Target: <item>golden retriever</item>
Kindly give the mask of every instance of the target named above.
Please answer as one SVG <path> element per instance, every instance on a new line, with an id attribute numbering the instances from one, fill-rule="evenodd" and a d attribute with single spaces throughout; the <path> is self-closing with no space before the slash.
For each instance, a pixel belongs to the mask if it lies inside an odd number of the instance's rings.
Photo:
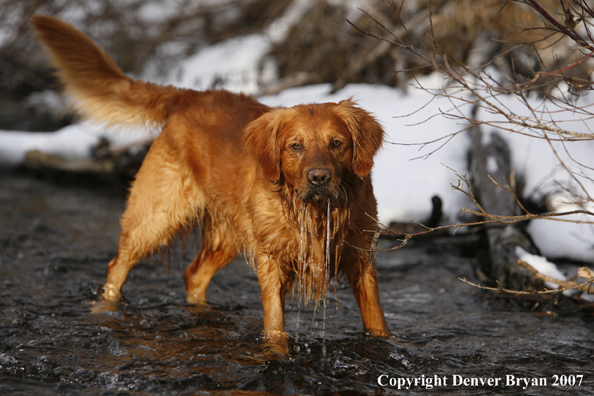
<path id="1" fill-rule="evenodd" d="M 121 219 L 121 232 L 117 255 L 108 265 L 106 282 L 102 290 L 102 300 L 117 302 L 129 271 L 143 258 L 171 242 L 182 231 L 194 226 L 200 226 L 202 238 L 199 254 L 184 272 L 188 304 L 205 302 L 207 288 L 214 274 L 229 263 L 240 252 L 244 252 L 257 272 L 264 314 L 264 333 L 271 336 L 284 333 L 285 294 L 294 286 L 306 300 L 324 298 L 331 280 L 342 274 L 346 276 L 359 306 L 365 331 L 374 335 L 389 335 L 378 295 L 377 276 L 370 252 L 376 224 L 377 209 L 370 176 L 375 154 L 382 144 L 384 133 L 377 120 L 350 100 L 333 103 L 299 105 L 291 108 L 270 108 L 249 96 L 221 90 L 196 91 L 132 80 L 86 35 L 60 20 L 46 16 L 35 16 L 31 23 L 49 55 L 68 94 L 72 96 L 76 107 L 86 117 L 108 125 L 138 126 L 153 125 L 163 129 L 154 141 L 131 187 L 126 209 Z"/>

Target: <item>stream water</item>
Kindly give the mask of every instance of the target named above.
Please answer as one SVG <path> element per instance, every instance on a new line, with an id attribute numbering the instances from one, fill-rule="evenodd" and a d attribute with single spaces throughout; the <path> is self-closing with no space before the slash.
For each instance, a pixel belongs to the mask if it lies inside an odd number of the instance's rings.
<path id="1" fill-rule="evenodd" d="M 312 310 L 288 296 L 287 331 L 292 338 L 289 354 L 276 354 L 262 338 L 262 310 L 256 277 L 241 258 L 216 275 L 208 292 L 209 307 L 187 307 L 183 287 L 183 268 L 194 256 L 200 238 L 190 237 L 182 256 L 178 248 L 164 264 L 157 257 L 143 261 L 132 272 L 123 290 L 124 299 L 116 311 L 92 315 L 90 302 L 97 300 L 97 288 L 103 284 L 106 266 L 117 250 L 118 219 L 124 208 L 124 190 L 115 183 L 86 178 L 50 177 L 0 170 L 0 395 L 188 395 L 218 393 L 331 394 L 341 395 L 374 394 L 529 395 L 594 394 L 594 364 L 593 321 L 586 308 L 563 297 L 545 304 L 499 298 L 458 281 L 459 276 L 476 281 L 475 268 L 486 252 L 479 238 L 445 238 L 413 242 L 397 251 L 377 255 L 380 294 L 389 326 L 396 338 L 373 338 L 363 335 L 359 312 L 348 285 L 331 288 L 325 309 L 314 316 Z"/>

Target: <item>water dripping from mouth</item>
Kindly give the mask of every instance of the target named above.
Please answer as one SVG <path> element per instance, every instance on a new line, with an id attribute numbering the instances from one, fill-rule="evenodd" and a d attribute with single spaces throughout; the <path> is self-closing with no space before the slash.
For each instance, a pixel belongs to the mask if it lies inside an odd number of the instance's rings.
<path id="1" fill-rule="evenodd" d="M 307 210 L 307 206 L 304 204 L 302 207 L 301 211 L 302 217 L 300 227 L 300 255 L 299 257 L 301 262 L 305 261 L 304 260 L 304 244 L 305 226 Z"/>
<path id="2" fill-rule="evenodd" d="M 306 255 L 305 250 L 306 246 L 307 222 L 307 205 L 304 204 L 301 209 L 301 216 L 302 214 L 300 229 L 300 253 L 299 258 L 300 262 L 298 268 L 299 271 L 297 284 L 298 292 L 298 304 L 297 302 L 298 307 L 296 328 L 295 351 L 298 355 L 300 353 L 299 338 L 300 314 L 301 306 L 301 302 L 302 298 L 306 298 L 302 295 L 303 291 L 298 289 L 303 288 L 301 281 L 303 276 L 306 259 Z"/>
<path id="3" fill-rule="evenodd" d="M 326 237 L 326 247 L 325 268 L 325 272 L 324 291 L 322 296 L 323 300 L 323 315 L 321 335 L 322 341 L 322 352 L 323 358 L 326 358 L 326 344 L 325 340 L 326 302 L 328 296 L 328 292 L 327 287 L 329 284 L 329 279 L 328 279 L 330 268 L 330 223 L 331 213 L 330 200 L 328 200 L 327 205 Z"/>
<path id="4" fill-rule="evenodd" d="M 305 338 L 301 333 L 301 310 L 302 298 L 306 300 L 309 291 L 304 283 L 305 278 L 308 268 L 310 258 L 308 258 L 309 249 L 308 242 L 308 236 L 309 232 L 321 233 L 324 237 L 325 243 L 323 247 L 320 266 L 316 265 L 310 268 L 312 271 L 319 272 L 317 276 L 321 276 L 322 282 L 315 282 L 317 290 L 315 291 L 322 300 L 322 325 L 319 333 L 322 340 L 322 357 L 327 358 L 327 348 L 325 336 L 326 322 L 326 313 L 328 294 L 328 286 L 331 280 L 331 244 L 334 233 L 331 227 L 337 225 L 332 223 L 332 214 L 331 201 L 327 199 L 327 204 L 325 230 L 317 227 L 313 230 L 308 229 L 310 224 L 308 205 L 304 204 L 301 208 L 300 213 L 300 222 L 299 229 L 300 233 L 298 265 L 297 270 L 297 285 L 298 291 L 296 331 L 294 351 L 298 354 L 302 352 L 307 354 L 311 352 L 307 342 L 307 323 L 305 327 Z M 316 217 L 312 219 L 316 225 L 316 218 L 323 217 L 323 212 L 314 211 L 311 215 Z M 313 313 L 311 330 L 313 330 L 318 303 L 316 300 L 316 306 Z M 304 342 L 304 350 L 299 343 L 301 338 Z"/>
<path id="5" fill-rule="evenodd" d="M 299 332 L 300 316 L 301 302 L 302 296 L 298 294 L 298 309 L 297 316 L 296 331 L 295 344 L 294 348 L 296 353 L 300 355 L 299 336 Z"/>
<path id="6" fill-rule="evenodd" d="M 327 293 L 325 293 L 323 301 L 323 317 L 321 334 L 322 340 L 322 354 L 323 358 L 327 358 L 326 348 L 325 331 L 326 323 L 325 325 L 326 315 L 326 305 Z"/>
<path id="7" fill-rule="evenodd" d="M 326 233 L 326 250 L 325 275 L 325 279 L 326 283 L 328 281 L 327 276 L 329 275 L 330 253 L 330 219 L 331 215 L 330 200 L 328 200 L 327 203 L 327 210 Z"/>

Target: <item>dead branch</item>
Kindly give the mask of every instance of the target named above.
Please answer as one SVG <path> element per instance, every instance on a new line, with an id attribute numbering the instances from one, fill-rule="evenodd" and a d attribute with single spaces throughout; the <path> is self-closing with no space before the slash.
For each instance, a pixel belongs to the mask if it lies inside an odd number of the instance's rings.
<path id="1" fill-rule="evenodd" d="M 511 224 L 536 219 L 545 219 L 554 221 L 567 222 L 579 224 L 594 224 L 594 221 L 572 220 L 563 218 L 571 215 L 582 214 L 594 216 L 594 213 L 588 210 L 578 210 L 561 212 L 534 214 L 530 213 L 523 207 L 525 214 L 521 215 L 495 215 L 484 209 L 478 201 L 470 185 L 467 175 L 452 170 L 459 178 L 458 185 L 451 185 L 453 189 L 459 191 L 465 195 L 471 200 L 473 204 L 477 206 L 478 210 L 463 208 L 460 210 L 474 215 L 488 218 L 490 220 L 483 223 L 490 223 Z M 490 175 L 487 175 L 490 181 L 496 186 L 510 195 L 518 204 L 521 208 L 521 204 L 516 194 L 506 181 L 506 187 L 500 183 L 495 181 Z M 464 186 L 460 183 L 464 182 Z"/>
<path id="2" fill-rule="evenodd" d="M 382 40 L 379 45 L 369 48 L 363 47 L 361 51 L 353 57 L 354 61 L 349 63 L 349 67 L 339 78 L 333 86 L 333 93 L 344 87 L 349 81 L 353 81 L 355 76 L 359 75 L 364 68 L 377 61 L 377 59 L 385 55 L 394 48 L 394 42 L 390 41 Z M 400 27 L 386 26 L 389 22 L 388 20 L 379 21 L 381 14 L 376 10 L 372 13 L 364 10 L 360 10 L 373 20 L 384 30 L 390 34 L 396 42 L 403 43 L 411 34 L 408 28 L 403 23 Z M 415 26 L 416 29 L 423 29 L 424 24 L 428 20 L 429 14 L 429 9 L 419 13 L 410 21 L 410 25 Z M 369 35 L 371 33 L 361 31 L 355 24 L 348 20 L 347 21 L 349 24 L 359 31 Z"/>
<path id="3" fill-rule="evenodd" d="M 482 286 L 468 281 L 464 278 L 457 278 L 461 281 L 472 286 L 485 290 L 495 291 L 499 293 L 504 293 L 518 295 L 546 295 L 562 293 L 571 290 L 576 290 L 580 292 L 589 294 L 594 293 L 594 272 L 587 267 L 579 267 L 577 276 L 578 278 L 587 279 L 587 281 L 580 283 L 573 281 L 565 281 L 559 280 L 544 274 L 540 273 L 529 264 L 523 261 L 518 259 L 517 264 L 527 269 L 534 274 L 535 278 L 547 282 L 552 282 L 561 286 L 560 288 L 551 290 L 537 291 L 528 291 L 512 290 L 504 288 L 500 285 L 499 281 L 496 282 L 498 286 L 497 288 Z"/>
<path id="4" fill-rule="evenodd" d="M 438 144 L 437 148 L 419 158 L 427 158 L 461 133 L 476 126 L 488 126 L 500 130 L 546 141 L 562 167 L 579 189 L 576 195 L 586 202 L 594 201 L 581 179 L 590 179 L 588 175 L 576 173 L 559 155 L 552 142 L 561 142 L 567 152 L 565 142 L 594 141 L 594 133 L 575 131 L 565 127 L 563 123 L 579 121 L 583 123 L 594 118 L 594 113 L 588 105 L 580 106 L 572 100 L 579 92 L 574 88 L 593 89 L 589 78 L 577 85 L 574 70 L 590 61 L 594 53 L 594 46 L 592 42 L 591 25 L 585 23 L 594 15 L 594 11 L 583 1 L 575 2 L 569 10 L 563 3 L 532 0 L 515 0 L 511 3 L 526 4 L 536 11 L 537 18 L 531 26 L 517 24 L 518 29 L 534 37 L 532 41 L 516 42 L 512 48 L 506 47 L 506 42 L 492 35 L 477 37 L 477 44 L 481 43 L 481 48 L 488 47 L 487 55 L 474 54 L 469 66 L 450 54 L 438 39 L 438 24 L 434 23 L 430 5 L 428 38 L 432 44 L 433 51 L 420 48 L 411 41 L 403 40 L 393 34 L 394 28 L 377 19 L 374 13 L 365 13 L 385 33 L 385 37 L 360 29 L 364 33 L 411 54 L 419 59 L 418 63 L 427 65 L 447 78 L 446 86 L 436 89 L 425 88 L 416 81 L 419 88 L 429 93 L 434 98 L 446 98 L 452 105 L 452 109 L 438 115 L 469 122 L 462 130 L 432 141 L 416 143 L 422 148 L 431 144 Z M 477 210 L 462 208 L 465 212 L 486 218 L 490 221 L 507 224 L 539 218 L 578 223 L 593 224 L 589 221 L 567 219 L 567 215 L 580 214 L 591 216 L 592 212 L 582 205 L 582 210 L 559 213 L 531 214 L 523 208 L 523 214 L 484 210 L 475 198 L 472 189 L 464 190 L 460 185 L 452 187 L 468 196 L 476 206 Z M 532 45 L 540 65 L 529 78 L 499 81 L 485 69 L 527 47 Z M 572 59 L 570 55 L 556 56 L 553 52 L 569 40 L 578 45 L 571 50 L 578 55 Z M 521 114 L 506 106 L 502 97 L 516 96 L 526 113 Z M 462 111 L 461 106 L 470 105 L 488 115 L 489 119 L 481 120 Z M 498 185 L 497 197 L 505 191 L 511 195 L 516 204 L 520 203 L 513 190 L 502 181 L 490 180 Z M 562 81 L 575 90 L 555 96 L 551 93 L 554 86 Z M 531 92 L 537 92 L 541 99 L 540 103 L 527 99 Z M 590 168 L 568 155 L 571 161 L 582 169 Z M 581 30 L 576 30 L 580 22 L 584 24 Z M 403 22 L 400 30 L 407 31 Z M 507 3 L 500 11 L 512 5 Z M 556 8 L 560 4 L 562 13 Z M 468 179 L 463 183 L 469 187 Z M 554 59 L 554 63 L 544 58 Z"/>
<path id="5" fill-rule="evenodd" d="M 594 274 L 588 267 L 580 267 L 578 271 L 578 277 L 581 278 L 588 279 L 588 281 L 584 283 L 580 283 L 573 281 L 567 281 L 559 280 L 545 274 L 539 272 L 528 263 L 519 259 L 515 263 L 529 270 L 534 275 L 536 279 L 539 279 L 545 282 L 551 282 L 559 285 L 564 290 L 576 290 L 590 294 L 594 292 L 594 286 L 592 282 L 594 281 Z"/>
<path id="6" fill-rule="evenodd" d="M 576 290 L 579 288 L 585 288 L 592 287 L 592 280 L 579 284 L 574 287 L 556 289 L 552 290 L 534 291 L 513 290 L 504 288 L 499 284 L 499 281 L 496 281 L 498 288 L 484 286 L 470 282 L 464 278 L 458 278 L 458 280 L 475 287 L 481 289 L 485 290 L 494 291 L 501 293 L 517 295 L 548 295 L 562 293 L 569 290 Z"/>

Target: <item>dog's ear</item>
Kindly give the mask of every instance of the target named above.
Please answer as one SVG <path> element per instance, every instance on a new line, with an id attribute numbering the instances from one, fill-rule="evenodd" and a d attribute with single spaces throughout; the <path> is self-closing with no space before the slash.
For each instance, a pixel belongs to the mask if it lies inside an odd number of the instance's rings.
<path id="1" fill-rule="evenodd" d="M 353 170 L 357 176 L 362 178 L 370 173 L 374 163 L 374 156 L 383 143 L 384 137 L 384 132 L 381 126 L 370 113 L 356 106 L 356 104 L 351 98 L 338 103 L 335 108 L 336 113 L 347 126 L 352 136 L 353 144 Z"/>
<path id="2" fill-rule="evenodd" d="M 280 136 L 285 124 L 284 119 L 285 109 L 280 108 L 269 111 L 250 123 L 247 128 L 245 134 L 246 147 L 254 159 L 258 162 L 262 169 L 265 177 L 269 180 L 275 182 L 280 178 L 281 167 L 280 160 L 281 149 L 280 144 Z"/>

